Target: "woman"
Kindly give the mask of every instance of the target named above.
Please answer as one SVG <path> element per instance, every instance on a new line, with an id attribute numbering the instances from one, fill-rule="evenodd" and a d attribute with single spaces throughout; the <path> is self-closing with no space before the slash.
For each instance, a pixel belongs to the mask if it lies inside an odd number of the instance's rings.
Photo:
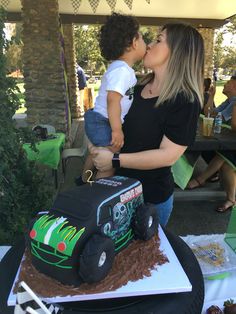
<path id="1" fill-rule="evenodd" d="M 144 60 L 144 66 L 154 72 L 146 78 L 141 85 L 135 86 L 133 103 L 125 119 L 123 126 L 125 142 L 120 154 L 114 154 L 105 150 L 99 150 L 93 147 L 91 149 L 94 159 L 95 166 L 102 171 L 115 167 L 118 175 L 136 178 L 142 182 L 145 201 L 155 204 L 160 222 L 164 227 L 167 223 L 173 207 L 173 194 L 174 184 L 171 172 L 171 167 L 184 152 L 189 144 L 193 143 L 196 132 L 198 118 L 203 100 L 203 80 L 204 50 L 203 39 L 196 29 L 188 25 L 174 23 L 176 24 L 166 24 L 157 38 L 156 42 L 149 45 Z"/>
<path id="2" fill-rule="evenodd" d="M 214 110 L 212 109 L 215 108 L 214 98 L 216 89 L 215 88 L 215 84 L 216 83 L 212 84 L 211 78 L 205 78 L 204 81 L 204 90 L 203 107 L 201 113 L 206 115 L 207 117 L 209 109 L 210 110 Z"/>
<path id="3" fill-rule="evenodd" d="M 222 181 L 226 195 L 226 200 L 220 206 L 216 208 L 216 211 L 223 213 L 231 209 L 235 205 L 236 181 L 236 151 L 229 151 L 214 152 L 214 156 L 209 163 L 206 169 L 199 175 L 195 178 L 191 179 L 188 185 L 190 189 L 196 188 L 204 185 L 207 180 L 215 173 L 219 171 L 220 177 Z M 236 102 L 233 106 L 232 115 L 231 126 L 232 130 L 236 131 Z"/>
<path id="4" fill-rule="evenodd" d="M 236 152 L 234 151 L 226 151 L 221 153 L 219 157 L 221 157 L 223 161 L 222 168 L 221 166 L 220 173 L 220 177 L 221 177 L 225 192 L 226 192 L 226 201 L 220 206 L 216 209 L 219 212 L 225 212 L 231 209 L 236 203 L 235 197 L 236 193 Z M 236 131 L 236 101 L 233 106 L 231 123 L 231 127 L 233 131 Z"/>

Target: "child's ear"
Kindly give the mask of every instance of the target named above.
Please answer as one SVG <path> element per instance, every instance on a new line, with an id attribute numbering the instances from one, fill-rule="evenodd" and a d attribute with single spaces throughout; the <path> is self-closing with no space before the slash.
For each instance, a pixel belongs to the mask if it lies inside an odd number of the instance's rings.
<path id="1" fill-rule="evenodd" d="M 137 48 L 138 42 L 138 38 L 134 37 L 132 43 L 132 48 L 135 49 Z"/>
<path id="2" fill-rule="evenodd" d="M 129 52 L 136 49 L 138 44 L 138 38 L 134 37 L 132 42 L 130 46 L 126 48 L 126 51 Z"/>

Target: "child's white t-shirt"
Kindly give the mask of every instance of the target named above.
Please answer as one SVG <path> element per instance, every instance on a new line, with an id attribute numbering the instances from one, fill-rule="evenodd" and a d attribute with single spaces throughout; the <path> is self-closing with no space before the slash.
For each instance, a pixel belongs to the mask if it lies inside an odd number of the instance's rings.
<path id="1" fill-rule="evenodd" d="M 108 118 L 107 105 L 107 95 L 108 91 L 113 91 L 117 92 L 123 96 L 121 99 L 121 119 L 123 124 L 124 117 L 127 113 L 132 103 L 133 99 L 133 90 L 135 85 L 137 81 L 134 70 L 125 62 L 120 60 L 116 60 L 111 63 L 102 78 L 101 84 L 97 98 L 96 96 L 94 111 L 98 112 L 105 117 Z"/>

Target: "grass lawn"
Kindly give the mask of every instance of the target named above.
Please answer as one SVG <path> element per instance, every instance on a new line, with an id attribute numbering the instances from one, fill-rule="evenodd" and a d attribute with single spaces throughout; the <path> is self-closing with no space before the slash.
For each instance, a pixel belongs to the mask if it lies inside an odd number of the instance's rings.
<path id="1" fill-rule="evenodd" d="M 223 101 L 225 101 L 227 97 L 222 93 L 224 85 L 226 81 L 221 81 L 221 80 L 216 82 L 216 86 L 215 103 L 216 107 L 220 105 Z"/>
<path id="2" fill-rule="evenodd" d="M 90 88 L 93 88 L 96 93 L 99 89 L 101 84 L 101 80 L 97 80 L 95 84 L 91 84 L 89 83 L 86 85 Z"/>
<path id="3" fill-rule="evenodd" d="M 220 80 L 216 82 L 216 89 L 215 102 L 216 106 L 219 106 L 226 98 L 226 96 L 222 94 L 223 87 L 226 81 L 222 81 Z M 20 90 L 20 93 L 17 95 L 20 97 L 21 107 L 15 112 L 18 113 L 23 113 L 27 110 L 26 109 L 24 106 L 25 101 L 24 100 L 24 83 L 19 83 L 17 84 Z M 89 87 L 94 89 L 94 98 L 97 95 L 101 82 L 99 79 L 95 84 L 88 84 L 88 88 Z"/>
<path id="4" fill-rule="evenodd" d="M 94 102 L 96 97 L 97 96 L 98 92 L 99 89 L 101 84 L 101 80 L 97 80 L 95 84 L 93 84 L 87 83 L 87 87 L 90 88 L 94 89 L 93 90 Z"/>

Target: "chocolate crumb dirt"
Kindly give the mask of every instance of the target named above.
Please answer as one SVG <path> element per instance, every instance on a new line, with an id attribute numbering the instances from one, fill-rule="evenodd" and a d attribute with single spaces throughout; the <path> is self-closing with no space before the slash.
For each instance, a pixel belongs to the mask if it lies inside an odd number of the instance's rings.
<path id="1" fill-rule="evenodd" d="M 42 297 L 49 297 L 74 295 L 98 293 L 115 290 L 131 281 L 136 281 L 142 278 L 151 276 L 151 270 L 159 268 L 157 267 L 169 261 L 168 260 L 159 249 L 160 241 L 159 237 L 157 235 L 146 241 L 136 240 L 130 243 L 129 246 L 116 255 L 112 268 L 108 275 L 101 282 L 90 284 L 83 283 L 78 287 L 64 285 L 57 281 L 37 271 L 32 264 L 29 252 L 25 251 L 25 258 L 22 263 L 21 269 L 18 282 L 23 280 L 29 285 L 34 292 Z"/>

